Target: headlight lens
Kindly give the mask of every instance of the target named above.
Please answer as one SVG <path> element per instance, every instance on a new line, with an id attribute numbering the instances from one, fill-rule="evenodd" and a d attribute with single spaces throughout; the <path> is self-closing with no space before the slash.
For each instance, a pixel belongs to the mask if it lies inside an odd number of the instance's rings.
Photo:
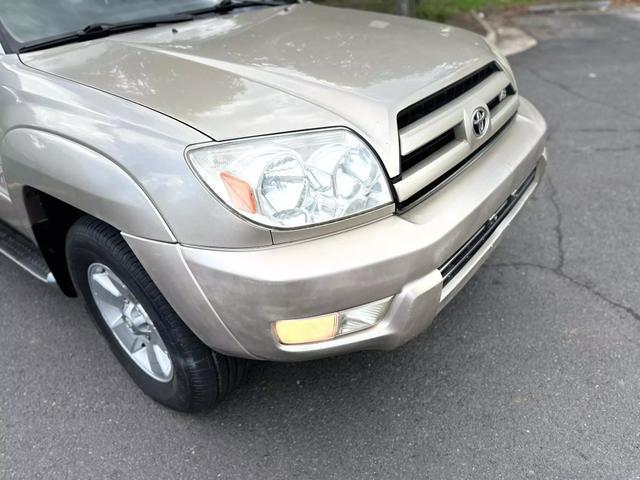
<path id="1" fill-rule="evenodd" d="M 226 204 L 242 215 L 258 223 L 279 228 L 295 228 L 327 222 L 371 210 L 393 202 L 389 186 L 378 160 L 368 146 L 353 133 L 345 129 L 332 129 L 321 131 L 280 135 L 222 143 L 189 150 L 186 157 L 199 176 Z"/>

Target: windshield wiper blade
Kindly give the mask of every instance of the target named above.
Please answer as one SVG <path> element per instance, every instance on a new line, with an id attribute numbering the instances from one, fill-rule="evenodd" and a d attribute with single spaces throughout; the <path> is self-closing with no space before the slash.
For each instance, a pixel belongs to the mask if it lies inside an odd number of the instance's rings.
<path id="1" fill-rule="evenodd" d="M 212 13 L 225 13 L 235 9 L 256 6 L 278 6 L 289 5 L 296 2 L 294 2 L 283 0 L 222 0 L 214 6 L 195 10 L 191 10 L 186 13 L 196 16 Z"/>
<path id="2" fill-rule="evenodd" d="M 149 28 L 163 24 L 176 23 L 193 20 L 194 16 L 188 12 L 164 16 L 152 17 L 130 22 L 116 23 L 99 23 L 91 24 L 78 31 L 64 34 L 54 37 L 25 44 L 19 49 L 19 53 L 24 53 L 37 50 L 59 46 L 70 43 L 104 37 L 116 33 L 120 33 L 145 28 Z"/>

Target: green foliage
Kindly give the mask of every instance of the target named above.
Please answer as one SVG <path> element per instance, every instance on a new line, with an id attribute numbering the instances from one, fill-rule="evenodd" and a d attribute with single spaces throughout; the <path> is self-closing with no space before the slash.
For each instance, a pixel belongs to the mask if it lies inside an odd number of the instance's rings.
<path id="1" fill-rule="evenodd" d="M 540 0 L 417 0 L 417 17 L 435 21 L 443 22 L 453 15 L 471 10 L 480 10 L 489 7 L 502 7 L 535 3 Z M 386 13 L 393 13 L 395 10 L 395 0 L 319 0 L 319 3 L 327 5 L 350 8 L 368 10 Z"/>
<path id="2" fill-rule="evenodd" d="M 489 7 L 496 8 L 529 4 L 538 2 L 538 0 L 420 0 L 416 11 L 419 17 L 431 20 L 440 21 L 444 21 L 451 16 L 457 13 L 466 12 L 472 10 L 481 10 Z"/>
<path id="3" fill-rule="evenodd" d="M 459 11 L 458 3 L 465 0 L 419 0 L 417 8 L 417 16 L 422 18 L 439 22 L 444 22 L 452 15 Z"/>
<path id="4" fill-rule="evenodd" d="M 317 2 L 325 5 L 348 8 L 366 10 L 384 13 L 394 13 L 395 9 L 395 0 L 320 0 Z"/>

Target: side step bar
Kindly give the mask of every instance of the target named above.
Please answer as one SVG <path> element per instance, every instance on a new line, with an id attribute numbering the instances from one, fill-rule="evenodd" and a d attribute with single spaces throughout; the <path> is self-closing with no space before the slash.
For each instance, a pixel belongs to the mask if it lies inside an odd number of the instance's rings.
<path id="1" fill-rule="evenodd" d="M 39 280 L 46 283 L 55 285 L 56 281 L 39 249 L 27 238 L 23 235 L 4 223 L 0 222 L 0 254 L 5 256 Z"/>

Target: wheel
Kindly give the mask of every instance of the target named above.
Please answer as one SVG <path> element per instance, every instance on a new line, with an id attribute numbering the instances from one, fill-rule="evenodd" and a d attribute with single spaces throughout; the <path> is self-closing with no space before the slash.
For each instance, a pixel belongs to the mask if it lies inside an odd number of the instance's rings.
<path id="1" fill-rule="evenodd" d="M 223 355 L 211 350 L 189 330 L 159 291 L 117 230 L 93 217 L 86 216 L 78 220 L 68 232 L 66 242 L 66 256 L 74 286 L 118 359 L 139 387 L 153 399 L 175 410 L 192 412 L 208 408 L 244 379 L 248 361 Z"/>

